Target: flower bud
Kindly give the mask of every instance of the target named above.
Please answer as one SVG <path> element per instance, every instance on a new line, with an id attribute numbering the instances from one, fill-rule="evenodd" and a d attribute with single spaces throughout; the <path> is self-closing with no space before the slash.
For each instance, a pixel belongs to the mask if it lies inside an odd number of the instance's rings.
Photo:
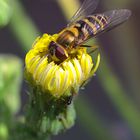
<path id="1" fill-rule="evenodd" d="M 51 41 L 57 42 L 56 41 L 58 35 L 56 34 L 52 36 L 48 35 L 49 34 L 45 34 L 41 37 L 37 39 L 33 45 L 32 49 L 28 52 L 25 59 L 26 69 L 26 77 L 29 82 L 33 84 L 33 86 L 38 86 L 42 92 L 46 94 L 50 94 L 53 97 L 58 99 L 58 98 L 66 96 L 69 96 L 73 94 L 77 94 L 79 89 L 83 84 L 85 82 L 94 74 L 97 68 L 99 63 L 95 66 L 92 60 L 92 58 L 87 52 L 86 48 L 78 47 L 77 48 L 75 52 L 71 55 L 67 56 L 69 57 L 63 61 L 59 63 L 52 60 L 51 62 L 49 59 L 49 47 L 48 47 Z M 97 61 L 99 62 L 100 58 L 99 55 Z"/>

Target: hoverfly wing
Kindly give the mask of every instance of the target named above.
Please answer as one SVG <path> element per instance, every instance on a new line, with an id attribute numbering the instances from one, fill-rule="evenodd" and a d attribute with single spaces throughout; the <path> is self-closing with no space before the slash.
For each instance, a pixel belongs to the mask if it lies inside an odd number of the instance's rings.
<path id="1" fill-rule="evenodd" d="M 81 6 L 75 13 L 70 20 L 67 26 L 70 26 L 85 15 L 89 15 L 93 13 L 97 6 L 99 2 L 99 0 L 84 0 L 84 1 Z"/>
<path id="2" fill-rule="evenodd" d="M 84 18 L 89 20 L 88 23 L 88 27 L 86 23 L 84 27 L 83 26 L 83 30 L 85 28 L 86 31 L 84 35 L 85 36 L 83 40 L 78 40 L 80 41 L 76 44 L 79 45 L 83 43 L 84 43 L 90 39 L 90 38 L 95 37 L 103 33 L 104 32 L 106 32 L 110 30 L 123 23 L 130 17 L 131 13 L 131 11 L 126 9 L 122 9 L 118 10 L 113 10 L 109 11 L 99 14 L 91 15 Z M 93 30 L 93 27 L 89 26 L 89 24 L 94 26 L 95 27 Z M 89 18 L 92 17 L 90 22 Z M 103 20 L 104 18 L 104 22 Z M 101 26 L 102 25 L 104 26 Z"/>
<path id="3" fill-rule="evenodd" d="M 104 28 L 99 29 L 99 30 L 95 36 L 94 37 L 102 33 L 102 32 L 106 32 L 109 31 L 114 28 L 118 26 L 128 20 L 128 19 L 131 15 L 131 11 L 127 9 L 121 9 L 117 10 L 113 10 L 109 11 L 103 13 L 104 16 L 107 17 L 107 22 L 108 22 Z"/>

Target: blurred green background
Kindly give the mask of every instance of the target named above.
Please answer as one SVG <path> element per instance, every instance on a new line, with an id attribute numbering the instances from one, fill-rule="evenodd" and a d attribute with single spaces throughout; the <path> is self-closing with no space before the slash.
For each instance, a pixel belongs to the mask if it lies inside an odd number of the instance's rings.
<path id="1" fill-rule="evenodd" d="M 139 29 L 140 21 L 140 1 L 136 0 L 100 0 L 99 6 L 97 8 L 96 12 L 101 12 L 113 9 L 126 8 L 132 10 L 132 16 L 127 22 L 113 30 L 100 36 L 97 40 L 100 46 L 101 56 L 101 64 L 97 73 L 88 84 L 85 89 L 80 91 L 79 95 L 76 101 L 77 116 L 76 125 L 70 130 L 65 133 L 55 137 L 53 137 L 53 140 L 65 139 L 98 140 L 140 140 L 140 65 L 139 61 L 140 57 L 140 40 L 140 33 Z M 0 139 L 5 140 L 8 136 L 7 126 L 11 124 L 9 122 L 12 117 L 23 113 L 23 107 L 27 100 L 27 84 L 23 81 L 24 59 L 26 52 L 30 49 L 35 38 L 43 33 L 53 34 L 58 32 L 66 26 L 67 21 L 78 7 L 82 1 L 74 0 L 42 0 L 38 1 L 30 0 L 0 0 Z M 20 110 L 20 98 L 22 101 Z"/>

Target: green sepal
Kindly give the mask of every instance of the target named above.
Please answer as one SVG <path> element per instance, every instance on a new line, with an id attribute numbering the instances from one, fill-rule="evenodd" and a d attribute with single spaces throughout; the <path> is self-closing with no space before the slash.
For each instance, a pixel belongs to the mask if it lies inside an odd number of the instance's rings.
<path id="1" fill-rule="evenodd" d="M 42 136 L 46 134 L 46 135 L 50 134 L 51 135 L 57 135 L 57 134 L 66 130 L 72 127 L 74 124 L 76 116 L 75 109 L 72 101 L 68 106 L 67 102 L 66 97 L 62 97 L 58 99 L 53 97 L 49 94 L 45 93 L 42 93 L 39 89 L 39 88 L 34 87 L 32 93 L 29 94 L 30 100 L 28 105 L 26 108 L 26 121 L 29 128 L 35 132 L 39 133 L 36 135 L 41 136 L 42 134 Z"/>

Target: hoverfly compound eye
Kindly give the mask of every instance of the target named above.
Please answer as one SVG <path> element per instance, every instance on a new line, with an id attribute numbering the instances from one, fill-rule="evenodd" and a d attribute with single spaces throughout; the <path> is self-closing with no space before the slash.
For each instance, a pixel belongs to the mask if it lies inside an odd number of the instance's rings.
<path id="1" fill-rule="evenodd" d="M 50 50 L 49 50 L 51 55 L 54 55 L 55 53 L 55 49 L 51 47 Z"/>
<path id="2" fill-rule="evenodd" d="M 52 56 L 52 59 L 57 61 L 58 60 L 65 60 L 68 56 L 68 55 L 63 47 L 57 43 L 53 41 L 51 41 L 48 47 L 50 55 Z"/>
<path id="3" fill-rule="evenodd" d="M 53 41 L 51 41 L 48 47 L 49 49 L 49 53 L 53 56 L 55 53 L 55 48 L 56 50 L 55 46 L 55 42 Z"/>

